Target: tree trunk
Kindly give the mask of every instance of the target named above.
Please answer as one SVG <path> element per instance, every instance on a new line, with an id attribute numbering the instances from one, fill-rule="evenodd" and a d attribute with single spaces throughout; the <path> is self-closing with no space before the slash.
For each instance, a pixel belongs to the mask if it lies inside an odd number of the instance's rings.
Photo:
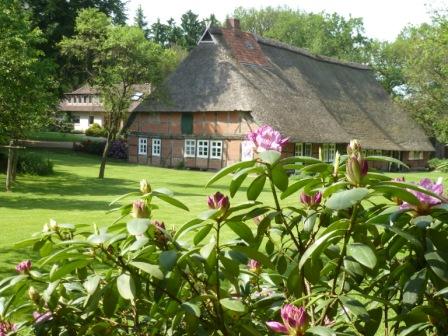
<path id="1" fill-rule="evenodd" d="M 6 182 L 6 191 L 8 192 L 12 191 L 12 186 L 15 172 L 14 174 L 15 169 L 14 164 L 18 162 L 15 159 L 16 149 L 12 147 L 16 146 L 15 145 L 15 141 L 11 140 L 9 144 L 8 157 L 7 167 Z"/>
<path id="2" fill-rule="evenodd" d="M 110 145 L 112 137 L 112 135 L 110 132 L 107 137 L 105 147 L 102 156 L 100 167 L 99 174 L 98 178 L 103 179 L 106 165 L 107 157 L 109 150 Z"/>
<path id="3" fill-rule="evenodd" d="M 19 155 L 19 153 L 17 149 L 14 149 L 13 152 L 13 156 L 12 173 L 12 181 L 15 182 L 16 180 L 17 171 L 17 167 Z M 18 145 L 17 144 L 17 142 L 14 142 L 14 146 Z"/>

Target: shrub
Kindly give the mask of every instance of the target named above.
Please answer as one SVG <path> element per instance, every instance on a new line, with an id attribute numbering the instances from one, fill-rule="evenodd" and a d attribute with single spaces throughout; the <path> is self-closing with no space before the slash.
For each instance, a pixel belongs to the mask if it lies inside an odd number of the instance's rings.
<path id="1" fill-rule="evenodd" d="M 437 170 L 443 172 L 448 172 L 448 160 L 441 159 L 437 158 L 433 158 L 428 161 L 429 168 L 432 170 Z"/>
<path id="2" fill-rule="evenodd" d="M 112 158 L 117 159 L 127 160 L 128 156 L 128 147 L 126 141 L 122 140 L 116 140 L 114 141 L 113 141 L 110 147 L 108 157 Z"/>
<path id="3" fill-rule="evenodd" d="M 74 127 L 73 119 L 72 118 L 70 114 L 65 112 L 66 113 L 62 112 L 61 113 L 55 114 L 49 119 L 48 130 L 48 131 L 57 132 L 68 133 L 73 131 Z"/>
<path id="4" fill-rule="evenodd" d="M 53 168 L 53 163 L 48 159 L 44 159 L 41 155 L 34 153 L 26 153 L 24 154 L 19 154 L 17 165 L 17 172 L 19 173 L 26 174 L 43 176 L 50 175 L 54 173 Z"/>
<path id="5" fill-rule="evenodd" d="M 97 123 L 93 123 L 86 131 L 85 133 L 87 136 L 98 137 L 106 137 L 107 135 L 107 133 L 105 129 L 98 124 Z"/>
<path id="6" fill-rule="evenodd" d="M 88 229 L 86 225 L 59 224 L 51 220 L 40 232 L 16 247 L 31 246 L 42 255 L 36 264 L 26 260 L 15 266 L 18 274 L 0 282 L 0 293 L 7 296 L 2 301 L 2 323 L 7 332 L 31 325 L 36 335 L 265 335 L 275 333 L 295 335 L 376 335 L 381 325 L 387 335 L 446 335 L 448 331 L 447 310 L 448 266 L 448 211 L 442 185 L 425 179 L 418 185 L 370 172 L 359 143 L 353 141 L 348 148 L 348 156 L 337 155 L 332 165 L 310 157 L 281 157 L 280 152 L 284 142 L 280 135 L 265 126 L 262 137 L 256 134 L 251 137 L 258 151 L 257 159 L 238 163 L 220 170 L 208 183 L 209 188 L 230 174 L 229 196 L 214 191 L 204 203 L 204 210 L 196 218 L 173 230 L 158 219 L 160 206 L 174 206 L 176 211 L 188 210 L 187 205 L 179 202 L 168 189 L 154 189 L 143 179 L 139 191 L 117 198 L 112 204 L 121 203 L 116 209 L 120 217 L 112 226 Z M 286 173 L 290 169 L 299 169 L 303 177 L 291 183 Z M 257 199 L 266 186 L 270 189 L 272 199 L 265 204 Z M 248 200 L 235 205 L 234 195 L 244 192 Z M 25 318 L 24 324 L 12 324 L 13 315 Z M 133 201 L 123 202 L 126 197 L 137 197 Z M 249 187 L 239 187 L 246 179 Z M 393 159 L 375 157 L 386 161 Z"/>
<path id="7" fill-rule="evenodd" d="M 48 159 L 43 158 L 43 157 L 36 153 L 19 153 L 17 164 L 17 173 L 22 174 L 36 175 L 43 176 L 50 175 L 54 173 L 53 167 L 53 163 Z M 0 152 L 0 172 L 6 173 L 7 167 L 7 163 L 8 157 L 6 153 Z"/>
<path id="8" fill-rule="evenodd" d="M 79 143 L 75 143 L 73 147 L 75 151 L 78 151 L 90 154 L 98 155 L 102 155 L 104 150 L 105 145 L 105 141 L 98 141 L 86 140 Z M 122 140 L 116 140 L 112 142 L 110 147 L 108 157 L 118 159 L 123 159 L 123 160 L 128 158 L 128 149 L 126 141 Z"/>

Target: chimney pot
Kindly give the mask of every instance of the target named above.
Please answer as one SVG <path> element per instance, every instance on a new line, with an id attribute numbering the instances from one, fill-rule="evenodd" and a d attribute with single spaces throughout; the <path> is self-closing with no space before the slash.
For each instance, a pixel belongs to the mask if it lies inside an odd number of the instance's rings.
<path id="1" fill-rule="evenodd" d="M 229 28 L 233 30 L 241 30 L 240 25 L 240 20 L 235 18 L 229 18 L 226 20 L 226 24 L 227 28 Z"/>

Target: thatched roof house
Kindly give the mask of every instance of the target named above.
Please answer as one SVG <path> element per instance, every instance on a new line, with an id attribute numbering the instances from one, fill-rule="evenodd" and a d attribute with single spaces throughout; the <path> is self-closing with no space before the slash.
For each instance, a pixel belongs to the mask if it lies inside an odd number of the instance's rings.
<path id="1" fill-rule="evenodd" d="M 161 115 L 170 114 L 182 115 L 186 113 L 195 115 L 227 112 L 240 113 L 242 122 L 249 126 L 267 124 L 273 126 L 296 143 L 323 144 L 345 144 L 354 138 L 358 138 L 366 149 L 405 152 L 431 152 L 433 148 L 422 129 L 413 121 L 408 113 L 394 105 L 387 93 L 377 82 L 371 69 L 365 65 L 341 61 L 333 58 L 314 55 L 303 49 L 296 48 L 273 40 L 262 38 L 240 30 L 238 21 L 230 19 L 227 28 L 211 28 L 206 31 L 198 45 L 165 82 L 166 99 L 150 97 L 142 102 L 134 111 L 133 131 L 135 135 L 162 136 L 156 129 L 146 132 L 137 126 L 146 113 Z M 242 139 L 245 135 L 241 132 L 231 134 Z M 194 136 L 205 136 L 194 132 Z"/>

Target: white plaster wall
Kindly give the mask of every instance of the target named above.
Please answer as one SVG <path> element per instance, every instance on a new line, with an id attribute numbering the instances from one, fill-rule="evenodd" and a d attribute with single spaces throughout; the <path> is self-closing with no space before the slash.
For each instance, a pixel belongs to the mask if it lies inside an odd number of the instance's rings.
<path id="1" fill-rule="evenodd" d="M 89 127 L 89 115 L 91 114 L 83 113 L 74 113 L 73 115 L 75 116 L 79 116 L 79 123 L 75 123 L 74 126 L 74 130 L 77 131 L 85 132 Z M 99 126 L 103 126 L 103 116 L 101 115 L 94 115 L 94 123 L 101 125 Z"/>

